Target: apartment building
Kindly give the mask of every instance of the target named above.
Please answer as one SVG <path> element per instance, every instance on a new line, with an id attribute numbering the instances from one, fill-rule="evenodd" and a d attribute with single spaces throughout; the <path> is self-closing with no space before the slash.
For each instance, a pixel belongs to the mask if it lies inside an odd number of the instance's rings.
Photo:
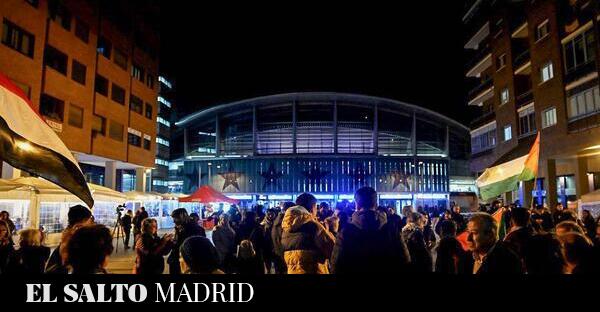
<path id="1" fill-rule="evenodd" d="M 158 55 L 159 40 L 157 36 L 158 9 L 150 2 L 142 7 L 128 1 L 24 0 L 5 0 L 0 2 L 0 16 L 2 31 L 0 47 L 0 70 L 25 91 L 43 119 L 53 128 L 80 162 L 83 171 L 89 181 L 123 191 L 132 190 L 146 190 L 146 176 L 155 165 L 157 133 Z M 11 178 L 20 175 L 19 171 L 3 163 L 2 178 Z"/>

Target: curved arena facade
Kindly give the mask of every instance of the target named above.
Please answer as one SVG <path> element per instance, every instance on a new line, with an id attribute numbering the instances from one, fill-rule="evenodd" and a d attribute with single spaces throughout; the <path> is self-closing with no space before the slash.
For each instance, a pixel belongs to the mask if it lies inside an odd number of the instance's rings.
<path id="1" fill-rule="evenodd" d="M 263 201 L 273 206 L 280 201 L 293 200 L 298 193 L 307 192 L 315 194 L 319 200 L 333 202 L 346 199 L 351 200 L 355 190 L 364 185 L 372 186 L 378 191 L 381 203 L 400 207 L 407 204 L 448 205 L 452 177 L 468 177 L 469 130 L 459 123 L 432 111 L 413 105 L 389 99 L 361 95 L 333 93 L 292 93 L 255 98 L 217 106 L 190 115 L 177 122 L 177 126 L 183 128 L 184 144 L 183 191 L 190 194 L 200 185 L 208 185 L 247 204 Z"/>

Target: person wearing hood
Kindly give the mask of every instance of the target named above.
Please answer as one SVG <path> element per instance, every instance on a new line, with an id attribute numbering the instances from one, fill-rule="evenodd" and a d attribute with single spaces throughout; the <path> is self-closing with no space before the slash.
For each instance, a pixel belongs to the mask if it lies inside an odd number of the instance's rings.
<path id="1" fill-rule="evenodd" d="M 412 267 L 413 271 L 421 273 L 432 272 L 433 268 L 433 259 L 425 239 L 424 230 L 426 223 L 425 217 L 422 214 L 413 212 L 409 216 L 407 225 L 402 230 L 402 236 L 407 246 L 412 262 Z"/>
<path id="2" fill-rule="evenodd" d="M 276 217 L 273 223 L 271 231 L 271 239 L 273 243 L 273 251 L 275 255 L 274 262 L 274 266 L 276 274 L 283 274 L 287 273 L 287 268 L 284 259 L 284 253 L 283 248 L 281 243 L 282 239 L 282 231 L 283 233 L 282 224 L 284 215 L 287 210 L 292 207 L 295 206 L 295 202 L 285 202 L 281 204 L 281 211 Z"/>
<path id="3" fill-rule="evenodd" d="M 355 202 L 358 210 L 352 214 L 351 221 L 338 234 L 332 257 L 332 269 L 335 274 L 377 274 L 400 273 L 407 272 L 409 268 L 410 258 L 407 248 L 394 224 L 388 223 L 386 213 L 376 209 L 377 205 L 377 193 L 372 187 L 363 187 L 355 192 Z"/>
<path id="4" fill-rule="evenodd" d="M 297 197 L 296 202 L 296 206 L 287 209 L 282 220 L 282 233 L 281 244 L 288 274 L 329 274 L 327 261 L 330 257 L 335 243 L 335 237 L 317 220 L 317 199 L 312 194 L 304 193 Z"/>

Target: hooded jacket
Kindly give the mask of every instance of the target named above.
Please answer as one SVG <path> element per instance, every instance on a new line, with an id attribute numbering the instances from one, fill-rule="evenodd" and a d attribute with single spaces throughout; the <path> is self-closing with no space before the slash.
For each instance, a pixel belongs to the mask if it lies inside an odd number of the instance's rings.
<path id="1" fill-rule="evenodd" d="M 337 274 L 396 273 L 406 272 L 410 261 L 408 250 L 395 225 L 387 222 L 387 217 L 385 213 L 373 210 L 361 210 L 354 213 L 349 224 L 339 232 L 332 257 L 333 272 Z"/>
<path id="2" fill-rule="evenodd" d="M 302 206 L 295 206 L 290 208 L 286 211 L 282 221 L 282 233 L 281 244 L 285 261 L 288 269 L 288 274 L 328 274 L 327 261 L 331 255 L 335 241 L 333 235 L 320 224 L 315 217 L 311 214 Z"/>

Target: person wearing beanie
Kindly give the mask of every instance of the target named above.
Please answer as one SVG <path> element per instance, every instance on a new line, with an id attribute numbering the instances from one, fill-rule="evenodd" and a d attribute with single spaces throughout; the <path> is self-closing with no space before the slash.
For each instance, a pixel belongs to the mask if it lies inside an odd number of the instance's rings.
<path id="1" fill-rule="evenodd" d="M 67 215 L 68 219 L 68 225 L 62 233 L 61 240 L 57 248 L 54 249 L 46 265 L 45 273 L 64 274 L 68 273 L 67 267 L 63 264 L 65 263 L 66 252 L 65 248 L 74 231 L 83 226 L 93 224 L 93 216 L 91 210 L 84 206 L 80 205 L 77 205 L 70 207 Z"/>
<path id="2" fill-rule="evenodd" d="M 219 257 L 216 249 L 207 237 L 197 235 L 196 236 L 192 236 L 184 240 L 179 249 L 181 269 L 182 272 L 186 274 L 224 274 L 219 268 Z"/>
<path id="3" fill-rule="evenodd" d="M 186 209 L 182 208 L 178 208 L 173 211 L 171 215 L 175 224 L 174 243 L 172 252 L 168 255 L 167 261 L 169 268 L 169 274 L 180 274 L 180 257 L 179 252 L 181 244 L 188 238 L 194 236 L 201 236 L 206 237 L 205 230 L 197 223 L 192 221 Z"/>

